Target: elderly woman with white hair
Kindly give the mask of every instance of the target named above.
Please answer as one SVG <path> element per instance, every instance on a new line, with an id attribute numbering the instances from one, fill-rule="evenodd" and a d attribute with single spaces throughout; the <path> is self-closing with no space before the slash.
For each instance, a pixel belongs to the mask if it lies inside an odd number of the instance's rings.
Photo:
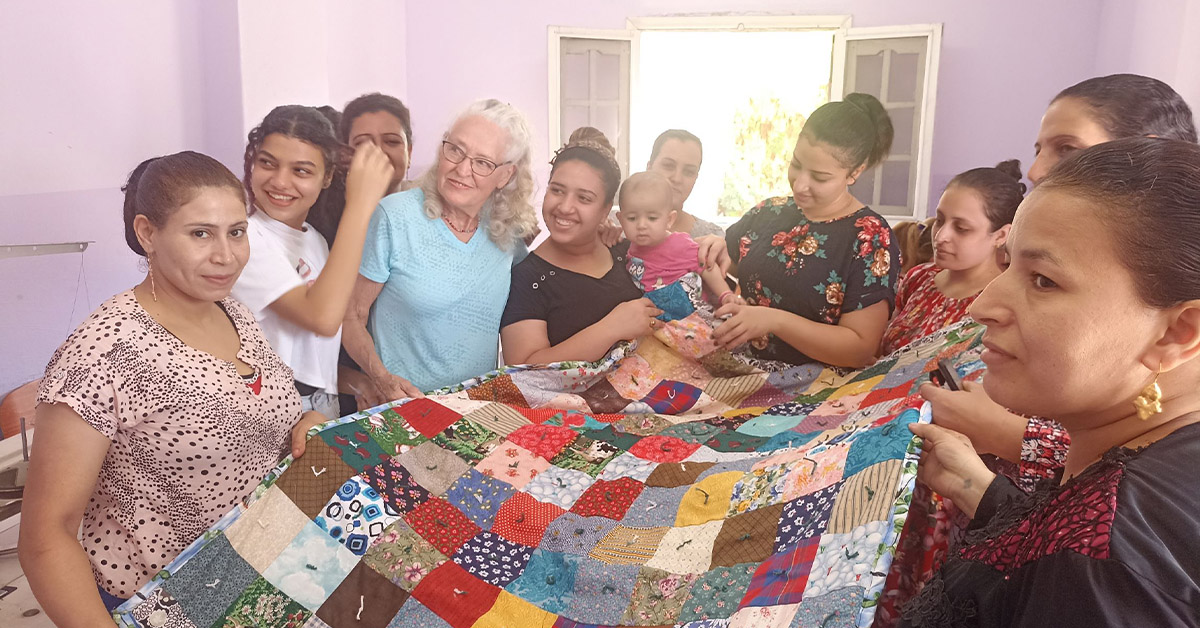
<path id="1" fill-rule="evenodd" d="M 524 116 L 510 105 L 489 98 L 475 102 L 459 115 L 439 144 L 436 163 L 409 190 L 384 197 L 372 218 L 359 272 L 343 326 L 343 344 L 373 382 L 375 391 L 362 391 L 369 402 L 376 403 L 412 396 L 450 385 L 496 368 L 498 329 L 509 291 L 511 267 L 528 253 L 522 239 L 536 230 L 537 220 L 530 199 L 533 189 L 528 125 Z"/>

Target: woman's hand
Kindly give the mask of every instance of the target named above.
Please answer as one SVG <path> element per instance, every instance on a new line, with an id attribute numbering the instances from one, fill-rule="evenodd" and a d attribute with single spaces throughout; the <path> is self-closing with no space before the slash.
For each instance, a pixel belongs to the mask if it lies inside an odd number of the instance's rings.
<path id="1" fill-rule="evenodd" d="M 699 247 L 698 262 L 702 268 L 716 267 L 720 269 L 722 274 L 727 273 L 732 263 L 727 247 L 727 243 L 723 237 L 715 235 L 707 235 L 694 238 Z"/>
<path id="2" fill-rule="evenodd" d="M 923 384 L 918 392 L 932 405 L 933 420 L 935 424 L 966 436 L 980 454 L 991 454 L 1013 462 L 1019 461 L 1021 443 L 1028 420 L 1011 413 L 990 399 L 979 382 L 964 382 L 962 391 L 952 391 L 930 384 Z"/>
<path id="3" fill-rule="evenodd" d="M 598 233 L 601 240 L 605 247 L 610 248 L 622 241 L 625 237 L 622 227 L 610 218 L 601 223 L 598 227 Z"/>
<path id="4" fill-rule="evenodd" d="M 356 149 L 346 177 L 346 210 L 363 212 L 366 216 L 370 216 L 391 185 L 394 169 L 387 155 L 372 142 L 364 142 Z"/>
<path id="5" fill-rule="evenodd" d="M 714 313 L 717 318 L 729 316 L 714 332 L 714 340 L 720 346 L 730 349 L 773 332 L 777 311 L 769 307 L 748 305 L 740 297 L 733 302 L 728 303 L 717 309 Z"/>
<path id="6" fill-rule="evenodd" d="M 374 380 L 374 387 L 381 396 L 375 399 L 369 399 L 373 406 L 404 398 L 419 398 L 424 397 L 423 393 L 407 379 L 393 374 L 389 373 L 384 379 Z"/>
<path id="7" fill-rule="evenodd" d="M 309 411 L 302 414 L 300 419 L 292 429 L 291 434 L 291 448 L 293 459 L 298 458 L 304 454 L 307 438 L 307 433 L 311 428 L 321 424 L 330 420 L 329 418 L 317 411 Z"/>
<path id="8" fill-rule="evenodd" d="M 995 474 L 990 471 L 976 452 L 970 440 L 962 434 L 936 425 L 915 423 L 908 425 L 911 431 L 924 440 L 922 447 L 923 453 L 918 469 L 918 479 L 936 492 L 951 499 L 955 505 L 972 517 L 988 487 L 995 478 Z"/>
<path id="9" fill-rule="evenodd" d="M 659 322 L 655 317 L 662 314 L 662 310 L 658 309 L 648 298 L 642 298 L 618 304 L 602 321 L 616 340 L 633 340 L 650 333 L 658 327 Z"/>

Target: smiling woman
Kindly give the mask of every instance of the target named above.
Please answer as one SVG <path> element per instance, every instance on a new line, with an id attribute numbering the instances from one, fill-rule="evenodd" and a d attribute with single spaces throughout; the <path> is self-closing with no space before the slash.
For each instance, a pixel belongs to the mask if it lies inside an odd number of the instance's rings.
<path id="1" fill-rule="evenodd" d="M 56 625 L 100 625 L 111 621 L 106 612 L 131 595 L 243 497 L 287 453 L 302 454 L 306 429 L 325 419 L 315 412 L 303 417 L 289 369 L 270 348 L 249 310 L 228 296 L 250 254 L 244 198 L 237 178 L 216 160 L 191 151 L 144 161 L 130 176 L 125 191 L 125 233 L 130 249 L 147 260 L 148 274 L 141 284 L 106 301 L 62 345 L 51 360 L 38 393 L 37 432 L 31 458 L 19 544 L 21 565 L 39 602 Z"/>
<path id="2" fill-rule="evenodd" d="M 337 173 L 337 159 L 344 147 L 336 140 L 331 124 L 314 108 L 293 105 L 277 107 L 250 133 L 246 154 L 246 182 L 252 204 L 248 227 L 253 245 L 247 265 L 232 294 L 253 311 L 273 347 L 295 372 L 295 385 L 301 394 L 305 410 L 317 410 L 329 418 L 340 417 L 338 360 L 341 324 L 346 312 L 371 213 L 392 181 L 394 170 L 387 156 L 372 141 L 360 144 L 345 176 L 345 202 L 332 249 L 307 220 L 314 213 L 333 210 L 342 200 L 328 190 Z"/>

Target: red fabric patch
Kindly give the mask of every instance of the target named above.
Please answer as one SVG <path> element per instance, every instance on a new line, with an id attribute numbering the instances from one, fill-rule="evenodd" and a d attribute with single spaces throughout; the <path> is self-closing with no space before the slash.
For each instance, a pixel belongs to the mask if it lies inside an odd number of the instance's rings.
<path id="1" fill-rule="evenodd" d="M 462 415 L 428 398 L 417 398 L 409 401 L 401 406 L 393 408 L 394 412 L 406 420 L 412 427 L 425 436 L 431 438 L 462 418 Z"/>
<path id="2" fill-rule="evenodd" d="M 860 408 L 868 408 L 876 404 L 905 398 L 912 388 L 912 382 L 890 388 L 873 390 L 865 396 L 859 405 Z"/>
<path id="3" fill-rule="evenodd" d="M 1073 551 L 1090 558 L 1101 560 L 1109 558 L 1109 546 L 1116 507 L 1118 485 L 1124 474 L 1124 466 L 1118 466 L 1086 482 L 1079 482 L 1066 489 L 1045 505 L 1005 532 L 991 539 L 966 548 L 959 554 L 965 559 L 978 561 L 992 566 L 1001 572 L 1008 572 L 1047 556 L 1064 551 Z"/>
<path id="4" fill-rule="evenodd" d="M 548 460 L 552 459 L 578 437 L 577 433 L 569 428 L 549 425 L 527 425 L 519 428 L 510 434 L 507 439 L 531 452 Z"/>
<path id="5" fill-rule="evenodd" d="M 500 589 L 473 576 L 454 562 L 446 562 L 435 569 L 418 584 L 411 595 L 454 628 L 469 628 L 481 617 L 491 609 L 499 595 Z"/>
<path id="6" fill-rule="evenodd" d="M 434 497 L 404 516 L 404 520 L 419 534 L 444 555 L 450 556 L 468 540 L 477 534 L 482 529 L 469 519 L 460 511 L 443 498 Z"/>
<path id="7" fill-rule="evenodd" d="M 539 501 L 527 493 L 518 492 L 500 506 L 493 523 L 492 531 L 509 540 L 533 547 L 538 547 L 550 523 L 566 512 L 556 505 Z"/>
<path id="8" fill-rule="evenodd" d="M 571 508 L 572 512 L 584 517 L 601 516 L 620 521 L 645 487 L 644 484 L 628 477 L 623 477 L 616 480 L 599 480 L 586 490 Z"/>
<path id="9" fill-rule="evenodd" d="M 683 461 L 701 446 L 697 443 L 689 443 L 678 438 L 666 436 L 655 435 L 644 437 L 628 449 L 631 454 L 648 461 L 663 463 Z"/>

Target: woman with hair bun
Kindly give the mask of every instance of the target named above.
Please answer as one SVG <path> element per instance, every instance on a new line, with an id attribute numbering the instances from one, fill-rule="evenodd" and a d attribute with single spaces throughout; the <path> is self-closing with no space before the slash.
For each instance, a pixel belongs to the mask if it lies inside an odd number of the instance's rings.
<path id="1" fill-rule="evenodd" d="M 874 360 L 891 312 L 900 265 L 899 249 L 885 220 L 850 194 L 849 188 L 866 170 L 878 164 L 890 149 L 894 129 L 882 104 L 870 95 L 853 93 L 843 101 L 826 103 L 811 114 L 799 135 L 787 174 L 793 195 L 766 199 L 727 230 L 726 240 L 734 258 L 744 303 L 729 303 L 715 313 L 730 318 L 714 332 L 717 343 L 730 348 L 750 341 L 755 357 L 797 364 L 816 361 L 838 366 L 861 367 Z"/>
<path id="2" fill-rule="evenodd" d="M 1025 192 L 1019 160 L 1009 160 L 990 168 L 976 168 L 956 175 L 945 188 L 937 207 L 932 241 L 934 250 L 933 261 L 913 267 L 901 280 L 897 289 L 895 312 L 884 335 L 881 353 L 888 354 L 916 340 L 963 319 L 973 299 L 1002 271 L 997 262 L 997 251 L 1004 243 L 1012 220 Z"/>
<path id="3" fill-rule="evenodd" d="M 112 621 L 108 613 L 132 594 L 246 496 L 286 454 L 302 455 L 307 429 L 326 420 L 319 412 L 302 413 L 291 369 L 272 350 L 250 311 L 229 296 L 250 254 L 245 199 L 241 182 L 217 160 L 191 151 L 148 160 L 134 169 L 125 188 L 125 241 L 148 265 L 145 280 L 108 300 L 75 330 L 53 355 L 38 393 L 37 424 L 22 515 L 19 546 L 20 564 L 40 605 L 57 626 L 98 626 Z"/>
<path id="4" fill-rule="evenodd" d="M 625 262 L 630 243 L 626 241 L 609 248 L 603 242 L 598 227 L 609 215 L 622 178 L 611 142 L 598 130 L 587 126 L 573 131 L 566 145 L 555 154 L 541 212 L 550 235 L 537 249 L 513 269 L 510 293 L 501 323 L 501 336 L 506 364 L 545 363 L 568 360 L 596 360 L 604 356 L 616 342 L 640 338 L 653 330 L 662 311 L 655 307 L 629 275 Z M 728 262 L 722 239 L 715 236 L 697 238 L 699 264 L 720 267 Z"/>

